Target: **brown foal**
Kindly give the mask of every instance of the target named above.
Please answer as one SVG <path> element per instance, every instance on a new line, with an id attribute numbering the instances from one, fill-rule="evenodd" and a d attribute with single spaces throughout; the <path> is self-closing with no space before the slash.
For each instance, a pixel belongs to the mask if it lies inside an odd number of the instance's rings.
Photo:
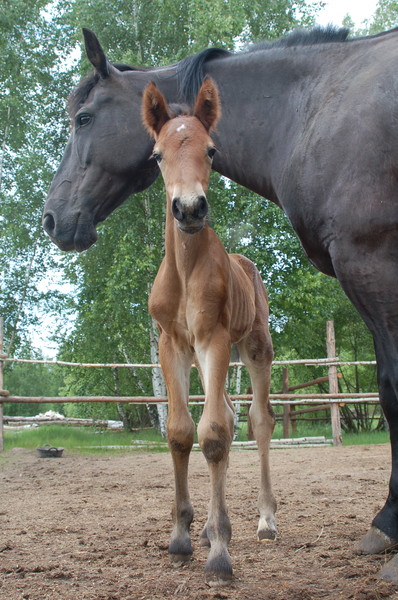
<path id="1" fill-rule="evenodd" d="M 268 299 L 261 277 L 254 264 L 244 256 L 227 254 L 220 240 L 207 223 L 208 204 L 206 194 L 215 147 L 209 134 L 220 118 L 220 102 L 217 87 L 211 79 L 206 79 L 198 93 L 192 117 L 179 107 L 170 107 L 153 82 L 144 91 L 142 112 L 144 125 L 155 141 L 153 155 L 159 165 L 165 183 L 167 200 L 165 243 L 165 255 L 154 283 L 149 301 L 149 311 L 157 322 L 160 330 L 159 349 L 160 361 L 167 385 L 169 409 L 167 428 L 169 445 L 174 465 L 175 481 L 174 524 L 169 550 L 173 563 L 180 564 L 190 559 L 192 551 L 189 529 L 194 516 L 188 489 L 188 461 L 194 438 L 194 424 L 188 409 L 190 368 L 194 360 L 198 367 L 205 393 L 204 410 L 198 426 L 198 440 L 209 467 L 211 490 L 207 522 L 201 534 L 201 543 L 211 546 L 206 567 L 207 581 L 211 584 L 223 584 L 232 579 L 232 565 L 227 546 L 231 536 L 231 526 L 227 511 L 225 496 L 229 449 L 233 438 L 233 406 L 224 389 L 232 343 L 237 344 L 241 358 L 248 369 L 252 381 L 253 395 L 250 416 L 259 451 L 261 468 L 258 537 L 261 541 L 274 540 L 277 534 L 275 516 L 276 504 L 271 488 L 269 462 L 269 444 L 274 427 L 274 416 L 268 399 L 273 351 L 268 326 Z"/>

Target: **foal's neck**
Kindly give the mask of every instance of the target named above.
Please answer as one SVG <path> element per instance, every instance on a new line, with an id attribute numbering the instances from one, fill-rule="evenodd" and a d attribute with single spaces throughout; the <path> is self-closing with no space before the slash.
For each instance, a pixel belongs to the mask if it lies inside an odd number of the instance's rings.
<path id="1" fill-rule="evenodd" d="M 208 241 L 210 229 L 207 222 L 202 230 L 191 234 L 181 231 L 178 227 L 176 220 L 171 213 L 171 200 L 167 194 L 166 222 L 165 235 L 165 260 L 171 263 L 175 266 L 182 278 L 189 277 L 195 266 L 199 258 L 203 259 L 208 252 Z M 208 255 L 206 260 L 211 259 Z"/>

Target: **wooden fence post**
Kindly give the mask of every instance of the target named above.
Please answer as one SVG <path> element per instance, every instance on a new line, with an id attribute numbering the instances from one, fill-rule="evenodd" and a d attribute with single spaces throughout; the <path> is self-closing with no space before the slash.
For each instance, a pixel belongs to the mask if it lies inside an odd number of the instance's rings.
<path id="1" fill-rule="evenodd" d="M 333 441 L 333 445 L 338 446 L 342 444 L 341 426 L 340 417 L 339 404 L 334 402 L 331 406 L 331 418 Z M 336 356 L 335 342 L 334 321 L 327 321 L 326 333 L 327 355 L 328 358 L 335 358 Z M 329 392 L 332 394 L 338 394 L 338 386 L 337 367 L 333 365 L 328 367 L 329 387 Z"/>
<path id="2" fill-rule="evenodd" d="M 0 399 L 1 400 L 1 392 L 3 389 L 3 371 L 4 363 L 1 359 L 3 358 L 3 349 L 4 345 L 3 340 L 3 319 L 4 318 L 0 317 Z M 0 453 L 4 450 L 4 422 L 3 418 L 4 414 L 4 403 L 0 401 Z"/>

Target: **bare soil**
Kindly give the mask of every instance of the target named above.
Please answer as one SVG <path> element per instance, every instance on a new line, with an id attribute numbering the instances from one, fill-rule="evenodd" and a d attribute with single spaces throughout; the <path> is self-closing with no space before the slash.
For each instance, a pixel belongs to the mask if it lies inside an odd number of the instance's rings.
<path id="1" fill-rule="evenodd" d="M 366 532 L 372 518 L 385 499 L 390 469 L 390 450 L 388 446 L 271 450 L 274 490 L 278 503 L 279 539 L 265 546 L 256 542 L 258 477 L 258 459 L 255 450 L 231 452 L 227 497 L 233 532 L 230 548 L 234 566 L 235 580 L 229 587 L 211 588 L 205 584 L 204 572 L 207 550 L 198 545 L 199 534 L 206 519 L 208 496 L 207 466 L 202 455 L 194 452 L 191 463 L 191 496 L 197 513 L 192 528 L 195 555 L 189 565 L 176 569 L 170 565 L 167 548 L 171 524 L 170 510 L 173 498 L 173 476 L 170 456 L 166 454 L 134 454 L 111 456 L 80 456 L 67 453 L 61 458 L 44 459 L 29 451 L 16 449 L 6 454 L 0 464 L 0 599 L 5 600 L 162 600 L 169 598 L 184 600 L 226 599 L 237 600 L 379 600 L 398 597 L 398 587 L 378 579 L 376 574 L 389 556 L 355 556 L 353 542 Z"/>

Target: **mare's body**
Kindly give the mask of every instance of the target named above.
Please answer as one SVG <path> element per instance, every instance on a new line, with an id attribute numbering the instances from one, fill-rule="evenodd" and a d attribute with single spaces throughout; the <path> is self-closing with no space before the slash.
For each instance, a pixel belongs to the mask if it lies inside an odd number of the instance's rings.
<path id="1" fill-rule="evenodd" d="M 165 237 L 165 254 L 150 295 L 149 310 L 160 328 L 159 355 L 168 390 L 169 414 L 167 426 L 169 447 L 173 458 L 175 477 L 174 527 L 169 548 L 173 563 L 189 560 L 192 550 L 189 532 L 193 511 L 189 496 L 187 478 L 189 456 L 194 440 L 194 425 L 188 409 L 190 371 L 193 360 L 197 363 L 205 392 L 205 405 L 198 427 L 198 439 L 209 466 L 211 488 L 208 519 L 201 539 L 211 546 L 206 568 L 208 582 L 228 582 L 233 574 L 227 546 L 232 534 L 225 501 L 226 474 L 229 449 L 233 436 L 233 406 L 224 390 L 232 344 L 236 343 L 250 374 L 253 390 L 253 399 L 250 414 L 259 449 L 261 469 L 258 537 L 262 542 L 276 538 L 275 503 L 270 484 L 268 452 L 274 426 L 274 418 L 268 398 L 273 350 L 268 328 L 268 304 L 266 291 L 260 275 L 252 262 L 241 255 L 228 255 L 218 237 L 207 223 L 208 206 L 206 194 L 215 147 L 208 133 L 219 119 L 220 109 L 217 88 L 209 79 L 200 88 L 193 116 L 183 115 L 172 118 L 163 96 L 152 83 L 145 91 L 143 101 L 143 118 L 148 131 L 156 140 L 153 154 L 157 158 L 165 182 L 167 202 Z"/>
<path id="2" fill-rule="evenodd" d="M 219 151 L 212 165 L 217 171 L 278 204 L 288 216 L 310 260 L 320 271 L 337 278 L 366 323 L 373 336 L 378 367 L 378 381 L 381 403 L 389 424 L 392 452 L 392 469 L 388 498 L 360 545 L 361 552 L 382 552 L 398 542 L 398 285 L 398 77 L 397 72 L 398 30 L 362 39 L 346 41 L 347 30 L 301 34 L 236 55 L 210 49 L 181 63 L 160 69 L 121 71 L 109 64 L 94 34 L 85 31 L 87 53 L 96 73 L 78 87 L 71 99 L 70 110 L 74 128 L 62 162 L 51 187 L 44 212 L 44 228 L 62 250 L 83 250 L 96 241 L 96 225 L 131 194 L 149 186 L 159 173 L 156 162 L 149 158 L 151 142 L 140 121 L 141 93 L 150 80 L 154 80 L 169 102 L 193 98 L 204 75 L 209 74 L 217 83 L 223 106 L 223 116 L 213 137 Z M 392 559 L 387 575 L 398 581 L 398 559 Z"/>

